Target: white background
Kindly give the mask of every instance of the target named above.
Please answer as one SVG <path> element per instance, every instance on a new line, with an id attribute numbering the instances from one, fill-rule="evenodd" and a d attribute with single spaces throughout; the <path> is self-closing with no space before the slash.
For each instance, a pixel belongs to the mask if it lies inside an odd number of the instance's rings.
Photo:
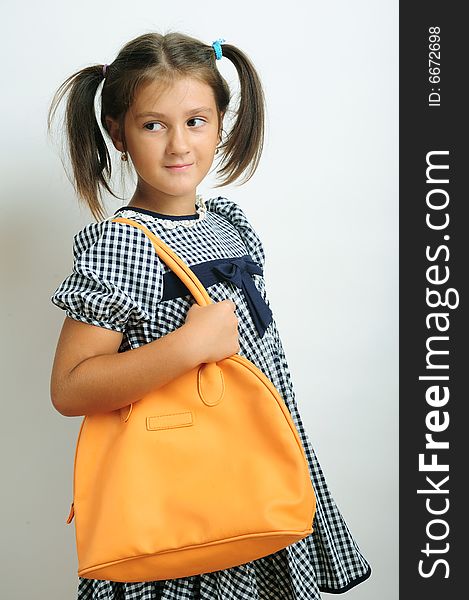
<path id="1" fill-rule="evenodd" d="M 267 255 L 265 274 L 268 293 L 285 348 L 303 420 L 336 501 L 374 572 L 370 580 L 347 593 L 347 598 L 364 600 L 397 599 L 398 485 L 397 473 L 398 353 L 398 3 L 392 0 L 347 2 L 289 1 L 286 5 L 242 0 L 233 5 L 221 2 L 89 1 L 28 1 L 2 9 L 2 50 L 1 239 L 2 399 L 1 459 L 2 482 L 0 596 L 6 600 L 74 599 L 77 593 L 74 525 L 64 525 L 71 500 L 74 450 L 81 418 L 65 418 L 54 410 L 50 402 L 48 378 L 64 314 L 48 300 L 72 268 L 72 236 L 93 218 L 79 203 L 61 165 L 59 141 L 46 137 L 46 115 L 54 92 L 66 77 L 83 66 L 112 62 L 123 43 L 147 31 L 179 30 L 209 43 L 220 37 L 244 50 L 255 64 L 263 82 L 267 101 L 267 133 L 264 153 L 256 175 L 245 186 L 214 189 L 210 178 L 197 190 L 207 197 L 224 194 L 240 204 L 262 240 Z M 217 62 L 223 75 L 236 87 L 236 72 L 226 59 Z M 126 202 L 111 199 L 107 204 L 109 214 Z"/>

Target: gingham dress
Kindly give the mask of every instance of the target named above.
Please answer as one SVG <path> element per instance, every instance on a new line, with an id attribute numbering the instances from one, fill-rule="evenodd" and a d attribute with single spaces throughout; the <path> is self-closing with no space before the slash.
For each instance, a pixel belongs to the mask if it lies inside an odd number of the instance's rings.
<path id="1" fill-rule="evenodd" d="M 183 325 L 187 312 L 194 300 L 185 287 L 178 288 L 179 281 L 156 253 L 148 237 L 139 229 L 126 224 L 110 222 L 116 216 L 125 216 L 142 224 L 158 236 L 196 272 L 214 302 L 229 298 L 235 302 L 241 355 L 246 357 L 267 375 L 279 391 L 290 412 L 303 444 L 317 501 L 313 534 L 273 554 L 236 567 L 210 573 L 163 581 L 126 583 L 78 578 L 78 600 L 319 600 L 321 592 L 342 593 L 367 579 L 372 571 L 353 538 L 329 491 L 321 469 L 300 417 L 288 365 L 266 292 L 263 272 L 265 257 L 262 242 L 238 204 L 221 196 L 205 201 L 206 215 L 166 216 L 146 209 L 122 207 L 107 219 L 89 224 L 75 235 L 73 272 L 63 281 L 50 299 L 73 319 L 124 333 L 119 353 L 138 347 L 164 335 Z M 198 221 L 188 227 L 190 220 Z"/>

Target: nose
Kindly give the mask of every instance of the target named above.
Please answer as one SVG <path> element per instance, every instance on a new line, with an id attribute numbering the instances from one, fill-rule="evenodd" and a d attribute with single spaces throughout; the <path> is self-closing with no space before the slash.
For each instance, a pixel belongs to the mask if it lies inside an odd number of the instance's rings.
<path id="1" fill-rule="evenodd" d="M 185 154 L 190 151 L 188 136 L 188 132 L 186 131 L 184 127 L 173 127 L 168 135 L 167 142 L 167 149 L 168 153 L 181 155 Z"/>

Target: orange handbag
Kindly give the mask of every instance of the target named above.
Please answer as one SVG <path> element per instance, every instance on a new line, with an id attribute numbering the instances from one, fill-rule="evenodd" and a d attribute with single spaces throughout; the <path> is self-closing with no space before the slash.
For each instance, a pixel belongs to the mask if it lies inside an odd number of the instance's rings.
<path id="1" fill-rule="evenodd" d="M 84 416 L 78 436 L 74 466 L 73 501 L 67 523 L 74 518 L 79 576 L 94 579 L 133 582 L 179 578 L 233 567 L 269 555 L 311 534 L 316 502 L 305 453 L 290 413 L 278 391 L 266 375 L 245 357 L 235 354 L 218 362 L 204 363 L 119 410 Z M 138 222 L 117 217 L 114 221 L 140 228 L 150 239 L 158 255 L 184 283 L 201 307 L 212 302 L 206 290 L 195 274 L 164 242 Z"/>

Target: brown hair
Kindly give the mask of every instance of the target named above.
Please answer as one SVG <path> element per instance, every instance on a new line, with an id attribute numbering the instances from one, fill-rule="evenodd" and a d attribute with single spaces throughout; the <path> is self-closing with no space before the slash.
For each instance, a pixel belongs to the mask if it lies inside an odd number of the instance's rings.
<path id="1" fill-rule="evenodd" d="M 105 131 L 110 134 L 104 116 L 109 116 L 118 121 L 125 149 L 124 121 L 127 110 L 131 107 L 137 88 L 142 84 L 156 80 L 166 85 L 178 78 L 191 76 L 207 84 L 212 88 L 219 116 L 227 111 L 231 98 L 230 87 L 217 69 L 214 47 L 182 33 L 172 32 L 164 34 L 154 32 L 140 35 L 123 46 L 114 61 L 107 66 L 105 79 L 101 94 L 101 109 L 100 122 Z M 72 165 L 75 191 L 87 204 L 96 220 L 105 218 L 105 210 L 102 203 L 102 186 L 115 197 L 109 183 L 112 171 L 111 160 L 105 140 L 98 125 L 94 106 L 96 91 L 103 79 L 103 64 L 84 68 L 74 73 L 63 82 L 54 95 L 48 114 L 48 131 L 50 132 L 52 119 L 63 97 L 68 94 L 65 115 L 65 127 L 69 153 Z M 242 184 L 251 178 L 258 166 L 264 142 L 264 95 L 259 76 L 249 58 L 236 46 L 223 43 L 222 48 L 223 56 L 229 59 L 235 67 L 240 80 L 240 95 L 231 129 L 220 146 L 221 156 L 219 172 L 223 178 L 219 187 L 226 186 L 238 179 L 244 171 L 248 171 Z"/>

